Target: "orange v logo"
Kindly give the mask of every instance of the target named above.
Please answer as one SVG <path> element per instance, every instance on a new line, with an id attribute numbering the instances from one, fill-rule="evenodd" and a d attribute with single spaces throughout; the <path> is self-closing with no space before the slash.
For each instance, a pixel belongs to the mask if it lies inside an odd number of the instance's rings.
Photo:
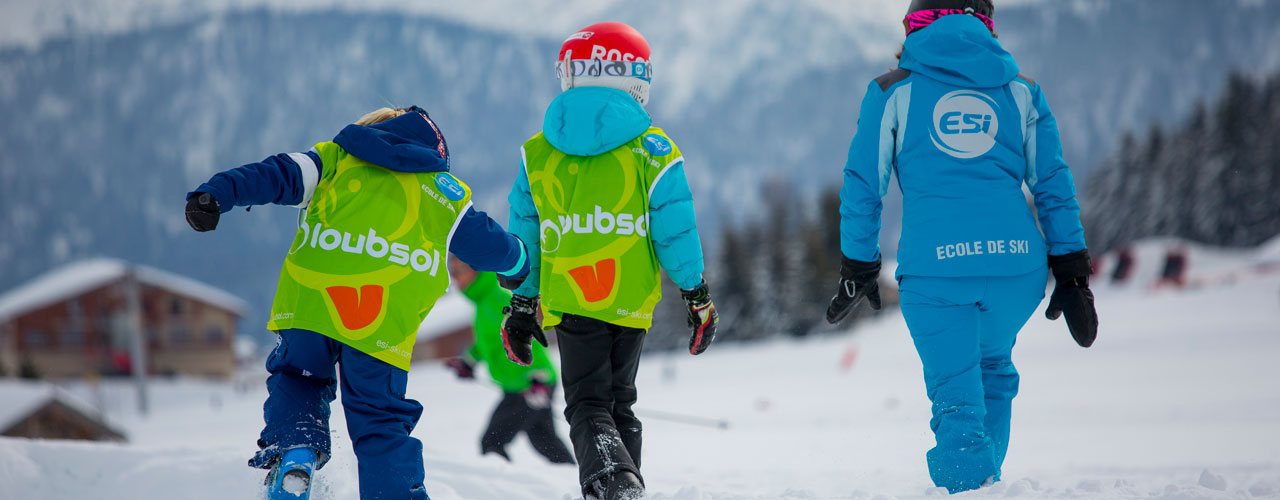
<path id="1" fill-rule="evenodd" d="M 590 303 L 598 302 L 607 299 L 613 290 L 616 276 L 616 261 L 612 259 L 606 259 L 597 262 L 594 266 L 582 266 L 568 271 L 570 275 L 583 293 L 585 300 Z"/>
<path id="2" fill-rule="evenodd" d="M 372 324 L 381 314 L 384 290 L 382 286 L 376 285 L 363 285 L 358 292 L 354 287 L 338 286 L 330 287 L 326 289 L 339 315 L 344 327 L 350 330 L 358 330 Z"/>

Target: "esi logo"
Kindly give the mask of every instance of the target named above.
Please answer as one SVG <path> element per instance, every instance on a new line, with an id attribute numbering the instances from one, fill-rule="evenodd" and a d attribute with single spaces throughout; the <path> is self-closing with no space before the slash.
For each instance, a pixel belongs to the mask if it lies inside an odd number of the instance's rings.
<path id="1" fill-rule="evenodd" d="M 671 144 L 668 139 L 658 134 L 647 134 L 643 140 L 643 146 L 651 155 L 658 156 L 664 156 L 670 154 L 673 149 Z"/>
<path id="2" fill-rule="evenodd" d="M 649 67 L 645 62 L 641 61 L 631 62 L 631 75 L 637 78 L 647 81 L 651 81 L 651 77 L 648 73 Z"/>
<path id="3" fill-rule="evenodd" d="M 933 113 L 933 122 L 930 135 L 936 147 L 955 158 L 970 159 L 986 154 L 994 145 L 999 125 L 995 110 L 999 107 L 991 98 L 979 92 L 968 90 L 957 90 L 943 96 L 936 104 Z"/>
<path id="4" fill-rule="evenodd" d="M 440 192 L 447 198 L 452 201 L 457 201 L 463 199 L 466 194 L 465 190 L 449 173 L 441 172 L 436 175 L 436 184 Z"/>

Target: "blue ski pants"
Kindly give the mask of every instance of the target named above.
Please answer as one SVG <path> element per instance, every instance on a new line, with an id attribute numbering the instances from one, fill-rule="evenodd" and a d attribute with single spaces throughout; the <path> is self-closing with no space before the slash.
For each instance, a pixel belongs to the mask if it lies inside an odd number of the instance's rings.
<path id="1" fill-rule="evenodd" d="M 987 480 L 998 481 L 1008 445 L 1012 400 L 1018 392 L 1019 376 L 1010 357 L 1017 334 L 1044 298 L 1048 275 L 1046 267 L 1025 275 L 1005 277 L 969 277 L 953 278 L 902 276 L 899 282 L 901 309 L 922 363 L 928 396 L 932 403 L 931 427 L 937 443 L 926 455 L 931 478 L 935 484 L 953 493 L 978 488 Z"/>
<path id="2" fill-rule="evenodd" d="M 318 469 L 327 462 L 331 453 L 329 426 L 330 407 L 340 382 L 343 407 L 358 466 L 360 499 L 403 499 L 426 500 L 422 443 L 410 434 L 424 410 L 419 403 L 406 397 L 407 372 L 316 332 L 294 329 L 279 332 L 279 343 L 266 362 L 268 397 L 264 405 L 265 426 L 258 442 L 261 449 L 249 462 L 253 467 L 270 468 L 282 451 L 301 446 L 313 447 L 319 457 Z"/>

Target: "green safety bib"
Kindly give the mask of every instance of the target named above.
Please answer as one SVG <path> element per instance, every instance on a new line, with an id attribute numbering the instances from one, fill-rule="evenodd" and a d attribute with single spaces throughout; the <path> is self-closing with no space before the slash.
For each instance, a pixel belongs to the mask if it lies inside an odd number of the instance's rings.
<path id="1" fill-rule="evenodd" d="M 284 262 L 267 328 L 274 331 L 295 328 L 318 332 L 407 371 L 419 325 L 450 284 L 447 266 L 448 243 L 455 226 L 471 205 L 471 189 L 447 172 L 408 173 L 389 170 L 354 157 L 331 141 L 315 146 L 324 169 Z"/>
<path id="2" fill-rule="evenodd" d="M 648 329 L 651 325 L 653 312 L 661 297 L 659 266 L 649 235 L 649 199 L 657 182 L 668 169 L 683 160 L 679 150 L 660 128 L 653 127 L 637 138 L 610 151 L 594 156 L 571 156 L 556 150 L 540 132 L 524 144 L 522 152 L 533 200 L 539 214 L 541 250 L 540 290 L 546 328 L 560 323 L 560 314 L 575 314 L 626 327 Z"/>

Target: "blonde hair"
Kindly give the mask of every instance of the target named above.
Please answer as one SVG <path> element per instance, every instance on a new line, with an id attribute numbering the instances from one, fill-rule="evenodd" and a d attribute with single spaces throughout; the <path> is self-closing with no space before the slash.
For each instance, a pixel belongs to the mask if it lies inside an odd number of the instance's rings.
<path id="1" fill-rule="evenodd" d="M 370 125 L 382 122 L 401 116 L 408 111 L 404 109 L 393 109 L 384 107 L 365 114 L 353 124 L 363 126 Z"/>

